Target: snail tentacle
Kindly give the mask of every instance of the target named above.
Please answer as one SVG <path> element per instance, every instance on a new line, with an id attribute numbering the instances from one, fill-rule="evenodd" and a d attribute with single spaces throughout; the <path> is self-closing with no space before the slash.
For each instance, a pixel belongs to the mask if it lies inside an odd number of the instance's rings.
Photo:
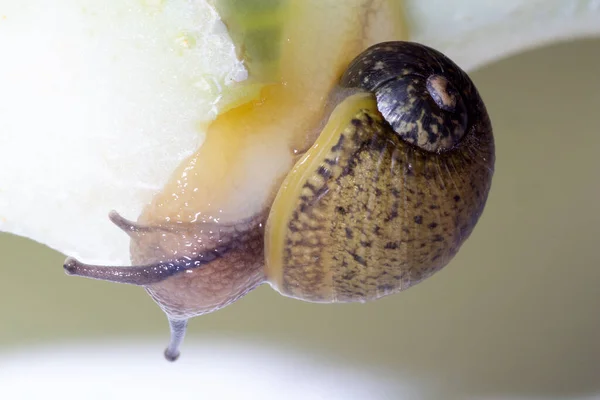
<path id="1" fill-rule="evenodd" d="M 65 272 L 69 275 L 84 277 L 93 279 L 140 286 L 148 286 L 162 281 L 178 273 L 201 267 L 224 255 L 228 249 L 221 248 L 204 253 L 193 259 L 186 257 L 173 261 L 158 262 L 158 263 L 141 266 L 109 266 L 95 265 L 83 263 L 72 257 L 67 258 L 64 264 Z"/>
<path id="2" fill-rule="evenodd" d="M 209 221 L 203 221 L 191 223 L 179 223 L 169 222 L 156 225 L 149 225 L 137 223 L 127 219 L 120 215 L 117 211 L 114 210 L 109 213 L 109 219 L 119 228 L 131 236 L 135 235 L 139 236 L 148 233 L 152 233 L 157 231 L 168 232 L 174 232 L 179 233 L 183 230 L 196 231 L 203 229 L 207 231 L 218 231 L 223 234 L 236 232 L 239 233 L 246 232 L 252 228 L 257 218 L 257 215 L 243 220 L 232 222 L 221 222 L 217 219 L 211 216 L 206 219 Z"/>
<path id="3" fill-rule="evenodd" d="M 180 319 L 168 318 L 169 323 L 171 335 L 169 344 L 164 353 L 166 360 L 173 362 L 179 358 L 180 354 L 180 348 L 183 342 L 187 329 L 188 319 Z"/>
<path id="4" fill-rule="evenodd" d="M 119 214 L 116 210 L 112 210 L 109 214 L 109 219 L 119 228 L 130 236 L 134 236 L 148 231 L 151 229 L 150 227 L 141 225 L 134 222 L 125 218 Z"/>

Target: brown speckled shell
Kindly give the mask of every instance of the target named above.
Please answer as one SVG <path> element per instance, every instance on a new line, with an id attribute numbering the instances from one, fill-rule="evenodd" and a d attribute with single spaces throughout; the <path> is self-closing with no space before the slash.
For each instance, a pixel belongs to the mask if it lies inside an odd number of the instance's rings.
<path id="1" fill-rule="evenodd" d="M 407 140 L 393 130 L 388 121 L 391 107 L 384 107 L 383 113 L 362 108 L 339 134 L 339 139 L 303 184 L 302 195 L 295 204 L 288 204 L 295 209 L 286 227 L 281 281 L 273 287 L 284 295 L 313 302 L 364 302 L 401 291 L 425 279 L 448 264 L 471 233 L 483 211 L 491 185 L 495 158 L 491 123 L 480 95 L 467 75 L 439 52 L 417 44 L 400 42 L 376 45 L 358 57 L 342 80 L 344 86 L 356 85 L 375 92 L 385 79 L 379 76 L 382 57 L 394 70 L 386 72 L 392 77 L 401 102 L 395 105 L 392 121 L 432 122 L 419 124 L 426 127 L 445 121 L 438 129 L 457 139 L 453 146 L 434 151 Z M 438 109 L 426 87 L 428 77 L 443 76 L 456 89 L 462 104 L 455 113 Z M 365 80 L 366 65 L 378 66 L 369 80 Z M 457 123 L 463 124 L 464 131 L 457 135 L 453 133 Z M 432 110 L 440 119 L 426 113 Z M 384 102 L 391 104 L 388 96 Z"/>
<path id="2" fill-rule="evenodd" d="M 468 124 L 473 122 L 468 109 L 481 99 L 473 92 L 473 84 L 465 73 L 454 63 L 438 51 L 422 45 L 404 42 L 386 42 L 370 47 L 352 62 L 341 80 L 341 86 L 363 89 L 376 95 L 378 108 L 382 115 L 403 140 L 429 151 L 439 152 L 452 149 L 468 131 Z"/>

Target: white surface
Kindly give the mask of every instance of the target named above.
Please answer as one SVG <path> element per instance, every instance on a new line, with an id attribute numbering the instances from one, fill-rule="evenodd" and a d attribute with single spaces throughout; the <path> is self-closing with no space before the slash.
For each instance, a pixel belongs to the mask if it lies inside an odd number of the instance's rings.
<path id="1" fill-rule="evenodd" d="M 425 43 L 444 52 L 466 70 L 471 70 L 516 53 L 554 42 L 596 36 L 600 33 L 600 0 L 485 0 L 481 1 L 469 0 L 406 0 L 408 18 L 411 23 L 411 39 Z"/>
<path id="2" fill-rule="evenodd" d="M 380 370 L 366 366 L 359 368 L 346 365 L 340 360 L 312 359 L 294 352 L 276 351 L 272 348 L 234 342 L 187 343 L 179 360 L 174 363 L 167 363 L 159 352 L 164 342 L 132 342 L 122 341 L 110 343 L 83 343 L 69 347 L 31 348 L 10 353 L 0 353 L 0 393 L 2 399 L 23 400 L 58 398 L 62 400 L 131 399 L 157 400 L 176 399 L 297 400 L 430 400 L 444 395 L 435 392 L 435 382 L 418 382 L 406 376 L 391 376 Z M 466 395 L 460 399 L 481 400 L 556 400 L 548 396 Z M 600 394 L 565 398 L 562 400 L 591 400 L 600 398 Z"/>
<path id="3" fill-rule="evenodd" d="M 174 363 L 169 363 L 162 358 L 163 343 L 156 342 L 139 344 L 122 342 L 111 344 L 92 343 L 69 347 L 36 348 L 25 352 L 0 355 L 0 397 L 13 400 L 20 399 L 58 398 L 62 400 L 99 399 L 143 399 L 147 400 L 186 399 L 277 399 L 296 400 L 305 399 L 342 400 L 365 399 L 415 399 L 416 392 L 398 384 L 398 380 L 374 370 L 362 370 L 310 359 L 297 353 L 280 352 L 238 343 L 227 343 L 196 345 L 186 344 L 180 359 Z"/>

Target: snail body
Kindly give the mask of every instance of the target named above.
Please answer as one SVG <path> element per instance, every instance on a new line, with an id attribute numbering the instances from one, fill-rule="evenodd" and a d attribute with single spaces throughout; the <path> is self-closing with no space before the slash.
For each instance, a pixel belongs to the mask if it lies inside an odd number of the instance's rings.
<path id="1" fill-rule="evenodd" d="M 313 121 L 313 128 L 302 127 L 309 145 L 285 171 L 273 175 L 265 200 L 248 215 L 238 216 L 231 220 L 219 219 L 218 215 L 203 212 L 200 221 L 163 221 L 155 225 L 149 217 L 157 208 L 151 208 L 135 223 L 111 212 L 111 219 L 131 236 L 132 267 L 91 266 L 70 258 L 64 264 L 69 274 L 144 286 L 169 317 L 173 337 L 164 355 L 171 360 L 177 359 L 188 319 L 226 306 L 265 282 L 284 296 L 312 302 L 365 302 L 405 290 L 430 276 L 448 264 L 471 233 L 483 211 L 491 184 L 494 165 L 494 144 L 491 124 L 484 105 L 473 83 L 461 69 L 441 53 L 417 43 L 394 41 L 372 45 L 354 58 L 329 91 L 321 121 Z"/>

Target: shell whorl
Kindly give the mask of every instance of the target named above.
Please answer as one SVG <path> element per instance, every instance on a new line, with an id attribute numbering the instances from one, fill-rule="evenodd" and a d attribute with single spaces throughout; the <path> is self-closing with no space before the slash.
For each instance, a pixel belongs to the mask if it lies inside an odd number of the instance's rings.
<path id="1" fill-rule="evenodd" d="M 469 121 L 464 91 L 455 89 L 472 86 L 468 77 L 458 66 L 440 52 L 423 45 L 404 42 L 385 42 L 370 47 L 351 63 L 340 81 L 342 87 L 360 88 L 375 94 L 380 112 L 396 133 L 405 141 L 429 152 L 440 153 L 452 149 L 460 142 L 467 132 Z"/>
<path id="2" fill-rule="evenodd" d="M 417 43 L 393 42 L 372 46 L 354 60 L 340 80 L 340 98 L 314 145 L 296 164 L 281 186 L 272 207 L 265 232 L 266 254 L 266 274 L 272 287 L 285 296 L 315 302 L 362 302 L 372 300 L 408 289 L 432 275 L 450 262 L 470 235 L 483 211 L 491 185 L 495 159 L 493 132 L 484 102 L 467 74 L 441 53 Z"/>

